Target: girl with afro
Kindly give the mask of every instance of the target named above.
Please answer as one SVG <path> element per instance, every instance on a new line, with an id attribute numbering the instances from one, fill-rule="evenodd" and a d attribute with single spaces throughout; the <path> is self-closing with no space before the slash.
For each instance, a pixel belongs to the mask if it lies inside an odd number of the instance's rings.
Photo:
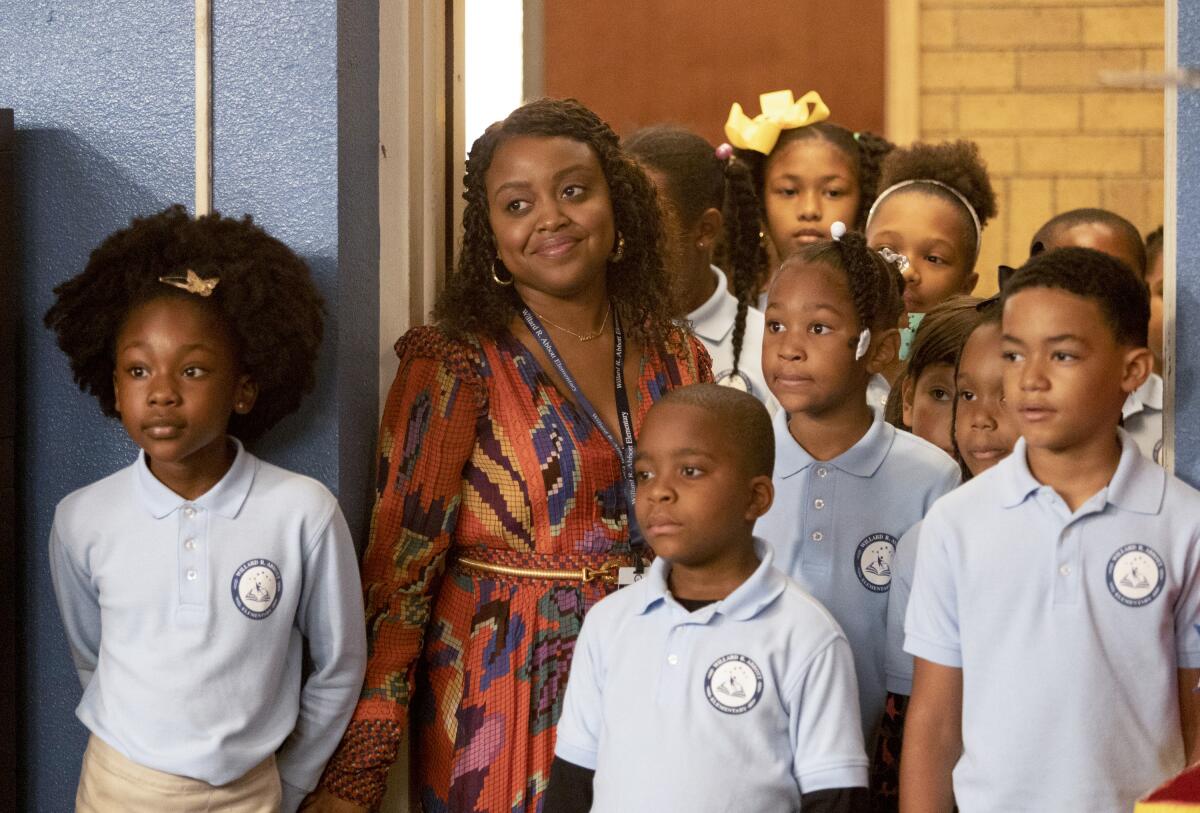
<path id="1" fill-rule="evenodd" d="M 865 231 L 871 247 L 888 250 L 903 256 L 905 283 L 904 299 L 906 315 L 899 358 L 906 359 L 912 336 L 924 313 L 954 295 L 971 294 L 979 278 L 974 268 L 979 255 L 983 229 L 997 211 L 995 197 L 984 163 L 974 142 L 961 140 L 937 144 L 917 143 L 894 151 L 884 160 L 880 193 L 867 215 Z"/>
<path id="2" fill-rule="evenodd" d="M 92 254 L 83 272 L 54 289 L 58 299 L 45 316 L 82 389 L 96 397 L 104 414 L 118 418 L 141 451 L 135 463 L 64 498 L 58 505 L 49 545 L 55 593 L 84 693 L 76 714 L 91 733 L 76 794 L 79 811 L 296 810 L 315 785 L 353 709 L 367 658 L 355 549 L 336 500 L 321 483 L 260 461 L 245 446 L 295 409 L 314 383 L 314 366 L 322 332 L 322 305 L 303 260 L 252 222 L 213 215 L 193 219 L 177 205 L 110 235 Z"/>
<path id="3" fill-rule="evenodd" d="M 765 234 L 775 255 L 774 267 L 798 248 L 831 237 L 831 226 L 838 221 L 861 231 L 879 187 L 881 161 L 894 147 L 889 141 L 868 132 L 855 132 L 827 120 L 831 112 L 814 90 L 795 100 L 790 90 L 760 94 L 761 113 L 750 119 L 737 102 L 733 104 L 724 130 L 738 157 L 750 167 L 761 206 Z M 768 280 L 763 278 L 758 286 L 765 292 Z"/>
<path id="4" fill-rule="evenodd" d="M 653 402 L 675 387 L 712 379 L 708 355 L 700 343 L 675 324 L 660 247 L 662 228 L 654 189 L 641 170 L 621 151 L 616 134 L 592 112 L 574 101 L 539 100 L 520 107 L 476 139 L 467 161 L 461 259 L 434 309 L 435 325 L 411 329 L 396 345 L 400 365 L 381 422 L 376 504 L 363 569 L 371 656 L 360 701 L 342 743 L 327 767 L 317 810 L 363 810 L 378 805 L 411 720 L 413 805 L 423 810 L 511 811 L 540 809 L 553 758 L 555 733 L 575 642 L 585 612 L 641 565 L 643 545 L 630 516 L 633 438 Z"/>
<path id="5" fill-rule="evenodd" d="M 680 127 L 661 125 L 640 130 L 625 141 L 624 147 L 639 163 L 656 188 L 663 211 L 675 316 L 687 320 L 712 356 L 715 382 L 747 391 L 773 409 L 775 405 L 762 375 L 761 352 L 764 322 L 761 312 L 750 307 L 767 260 L 759 238 L 758 204 L 749 167 L 735 157 L 728 143 L 715 148 L 699 135 Z M 712 263 L 719 243 L 723 243 L 727 273 Z"/>

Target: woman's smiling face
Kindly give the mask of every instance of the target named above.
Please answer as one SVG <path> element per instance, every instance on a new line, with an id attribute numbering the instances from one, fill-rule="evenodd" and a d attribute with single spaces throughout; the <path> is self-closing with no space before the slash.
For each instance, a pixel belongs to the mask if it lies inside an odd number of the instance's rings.
<path id="1" fill-rule="evenodd" d="M 615 233 L 614 216 L 609 187 L 598 158 L 587 144 L 564 137 L 518 136 L 504 142 L 496 150 L 485 176 L 490 221 L 500 261 L 512 276 L 519 291 L 524 287 L 555 297 L 568 297 L 604 281 L 608 258 L 614 249 Z"/>

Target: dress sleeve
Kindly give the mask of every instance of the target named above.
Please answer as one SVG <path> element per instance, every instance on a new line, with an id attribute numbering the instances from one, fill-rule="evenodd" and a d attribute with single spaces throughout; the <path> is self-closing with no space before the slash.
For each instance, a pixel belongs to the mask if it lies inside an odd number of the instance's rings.
<path id="1" fill-rule="evenodd" d="M 406 726 L 415 673 L 460 507 L 463 470 L 475 443 L 478 417 L 486 411 L 486 392 L 466 344 L 450 341 L 437 328 L 421 327 L 410 331 L 395 345 L 400 364 L 389 393 L 379 433 L 376 492 L 369 539 L 362 566 L 368 649 L 365 683 L 349 726 L 320 783 L 339 798 L 372 808 L 382 796 Z"/>

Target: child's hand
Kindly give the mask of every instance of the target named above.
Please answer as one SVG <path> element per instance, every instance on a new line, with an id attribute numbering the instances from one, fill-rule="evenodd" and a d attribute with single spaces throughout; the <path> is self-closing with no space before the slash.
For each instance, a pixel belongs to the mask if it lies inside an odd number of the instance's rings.
<path id="1" fill-rule="evenodd" d="M 344 800 L 334 795 L 324 788 L 319 788 L 307 796 L 299 809 L 307 813 L 367 813 L 367 808 Z"/>

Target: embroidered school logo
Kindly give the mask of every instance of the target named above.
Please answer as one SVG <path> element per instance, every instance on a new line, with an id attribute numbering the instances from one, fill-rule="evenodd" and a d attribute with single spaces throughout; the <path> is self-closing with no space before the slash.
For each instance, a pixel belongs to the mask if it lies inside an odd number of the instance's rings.
<path id="1" fill-rule="evenodd" d="M 256 620 L 264 619 L 272 613 L 278 604 L 283 585 L 280 571 L 274 563 L 266 559 L 251 559 L 240 566 L 235 572 L 231 585 L 233 600 L 238 609 L 249 618 Z"/>
<path id="2" fill-rule="evenodd" d="M 754 394 L 752 385 L 748 377 L 740 371 L 735 371 L 730 369 L 722 372 L 714 376 L 714 382 L 719 385 L 728 387 L 751 394 Z"/>
<path id="3" fill-rule="evenodd" d="M 1119 548 L 1109 560 L 1106 575 L 1108 588 L 1115 599 L 1126 606 L 1137 607 L 1143 606 L 1154 600 L 1162 591 L 1165 580 L 1165 565 L 1156 551 L 1145 545 L 1133 543 Z"/>
<path id="4" fill-rule="evenodd" d="M 739 654 L 728 654 L 716 660 L 708 669 L 705 678 L 705 694 L 710 703 L 721 712 L 734 715 L 746 713 L 757 704 L 763 692 L 764 683 L 761 670 L 750 658 Z"/>
<path id="5" fill-rule="evenodd" d="M 892 574 L 891 566 L 897 543 L 897 539 L 889 534 L 880 532 L 871 535 L 862 540 L 857 547 L 854 562 L 857 576 L 864 587 L 873 592 L 881 593 L 889 591 Z"/>

